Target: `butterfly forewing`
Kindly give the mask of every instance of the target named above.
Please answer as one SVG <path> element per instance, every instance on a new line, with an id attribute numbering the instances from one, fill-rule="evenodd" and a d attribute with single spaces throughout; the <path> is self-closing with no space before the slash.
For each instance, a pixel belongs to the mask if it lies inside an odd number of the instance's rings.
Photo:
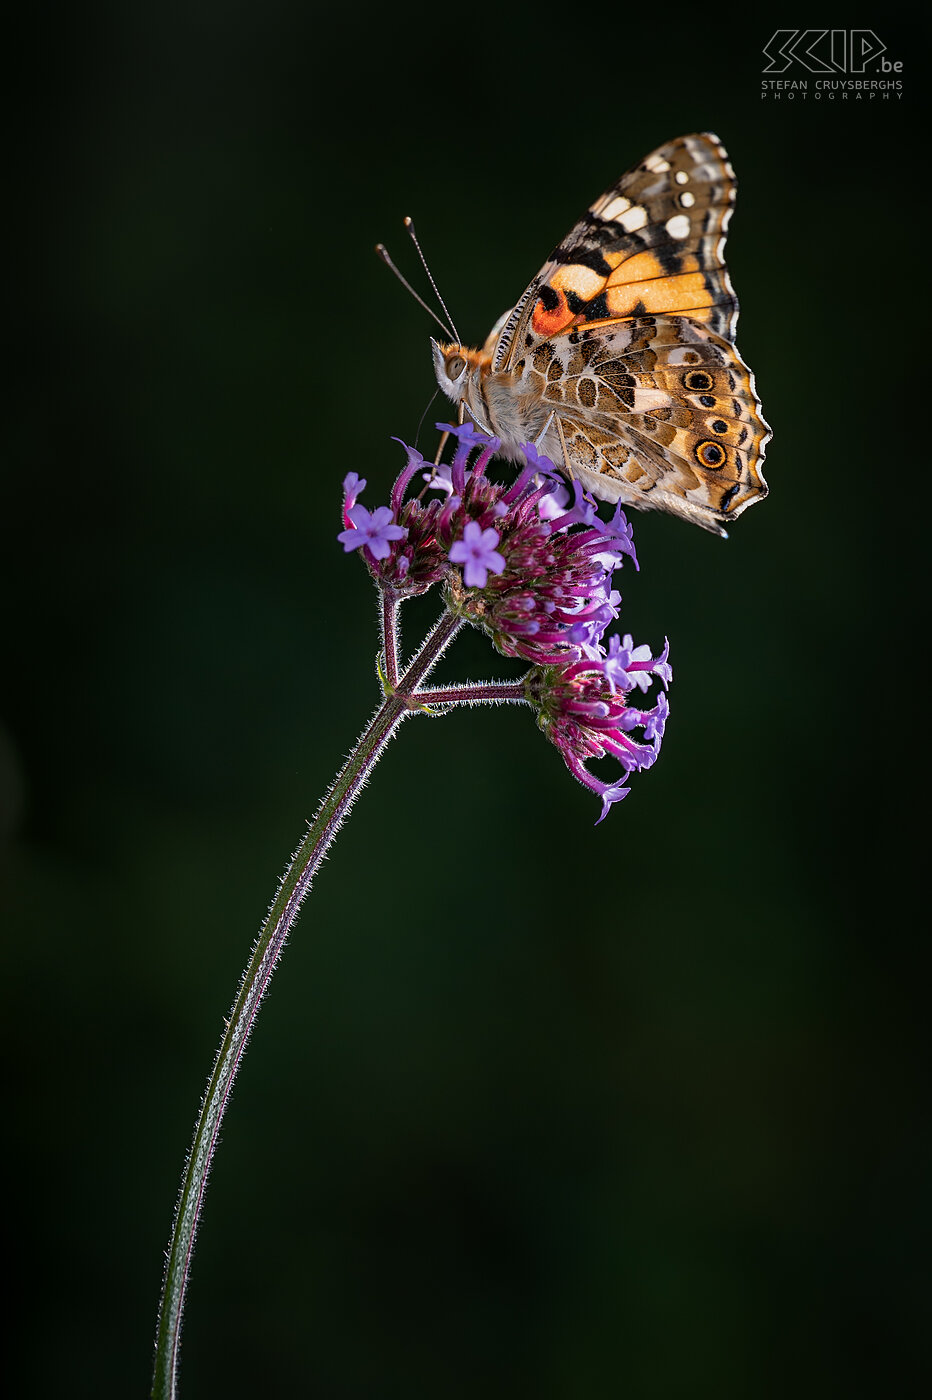
<path id="1" fill-rule="evenodd" d="M 738 306 L 724 266 L 724 238 L 735 197 L 734 173 L 717 138 L 701 134 L 682 137 L 666 144 L 629 171 L 596 202 L 552 253 L 500 334 L 492 369 L 508 368 L 537 340 L 549 338 L 580 325 L 654 313 L 688 315 L 707 324 L 716 332 L 733 338 Z"/>

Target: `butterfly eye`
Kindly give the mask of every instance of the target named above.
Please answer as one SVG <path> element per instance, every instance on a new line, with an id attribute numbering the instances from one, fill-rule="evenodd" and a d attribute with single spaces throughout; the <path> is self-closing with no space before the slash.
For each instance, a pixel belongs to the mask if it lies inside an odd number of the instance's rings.
<path id="1" fill-rule="evenodd" d="M 459 378 L 466 366 L 466 361 L 460 354 L 452 354 L 446 361 L 446 372 L 451 381 L 455 381 Z"/>

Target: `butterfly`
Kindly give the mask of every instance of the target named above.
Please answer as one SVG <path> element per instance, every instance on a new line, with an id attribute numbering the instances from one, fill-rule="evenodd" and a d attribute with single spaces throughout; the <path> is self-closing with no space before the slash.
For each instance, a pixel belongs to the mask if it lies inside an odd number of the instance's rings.
<path id="1" fill-rule="evenodd" d="M 438 385 L 481 429 L 500 438 L 502 455 L 521 461 L 521 445 L 533 441 L 570 479 L 577 478 L 597 499 L 671 513 L 724 536 L 726 524 L 769 493 L 760 468 L 771 432 L 762 416 L 752 373 L 739 357 L 734 341 L 738 305 L 724 262 L 725 235 L 735 201 L 736 179 L 724 148 L 713 133 L 697 133 L 667 142 L 632 168 L 596 201 L 553 252 L 512 310 L 499 319 L 481 350 L 431 341 Z"/>

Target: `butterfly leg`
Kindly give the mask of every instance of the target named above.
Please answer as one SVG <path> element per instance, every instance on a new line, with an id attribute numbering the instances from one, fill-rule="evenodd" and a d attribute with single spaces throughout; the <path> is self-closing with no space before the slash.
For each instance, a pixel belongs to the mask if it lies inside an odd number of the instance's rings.
<path id="1" fill-rule="evenodd" d="M 439 466 L 443 452 L 450 435 L 448 431 L 444 431 L 441 436 L 434 460 L 434 466 Z"/>
<path id="2" fill-rule="evenodd" d="M 556 418 L 556 425 L 561 444 L 563 456 L 563 469 L 569 481 L 572 482 L 575 478 L 573 470 L 571 465 L 563 432 L 561 419 L 558 415 Z"/>
<path id="3" fill-rule="evenodd" d="M 535 440 L 534 445 L 539 451 L 553 423 L 555 417 L 555 413 L 551 412 L 543 428 Z"/>

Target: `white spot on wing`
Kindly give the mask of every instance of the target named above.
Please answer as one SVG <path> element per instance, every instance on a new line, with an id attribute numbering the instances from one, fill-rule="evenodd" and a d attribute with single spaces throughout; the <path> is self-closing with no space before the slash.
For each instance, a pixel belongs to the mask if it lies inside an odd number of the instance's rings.
<path id="1" fill-rule="evenodd" d="M 676 214 L 666 221 L 665 227 L 670 236 L 676 239 L 683 239 L 688 236 L 690 228 L 690 220 L 685 214 Z"/>
<path id="2" fill-rule="evenodd" d="M 691 207 L 695 202 L 695 197 L 690 191 L 684 191 L 679 197 L 680 204 L 685 208 Z"/>
<path id="3" fill-rule="evenodd" d="M 633 232 L 647 225 L 648 219 L 645 209 L 640 206 L 634 206 L 621 216 L 618 221 L 627 233 Z"/>
<path id="4" fill-rule="evenodd" d="M 664 173 L 670 170 L 669 162 L 655 155 L 653 155 L 644 162 L 646 168 L 655 173 Z"/>
<path id="5" fill-rule="evenodd" d="M 602 212 L 601 216 L 603 219 L 611 221 L 616 219 L 631 207 L 630 200 L 622 196 L 615 196 Z"/>
<path id="6" fill-rule="evenodd" d="M 682 185 L 688 183 L 689 177 L 688 172 L 681 170 L 676 172 L 675 177 L 674 176 L 676 183 Z"/>
<path id="7" fill-rule="evenodd" d="M 669 396 L 663 392 L 655 389 L 638 388 L 633 391 L 633 407 L 630 411 L 645 413 L 653 410 L 668 407 L 670 402 Z"/>

